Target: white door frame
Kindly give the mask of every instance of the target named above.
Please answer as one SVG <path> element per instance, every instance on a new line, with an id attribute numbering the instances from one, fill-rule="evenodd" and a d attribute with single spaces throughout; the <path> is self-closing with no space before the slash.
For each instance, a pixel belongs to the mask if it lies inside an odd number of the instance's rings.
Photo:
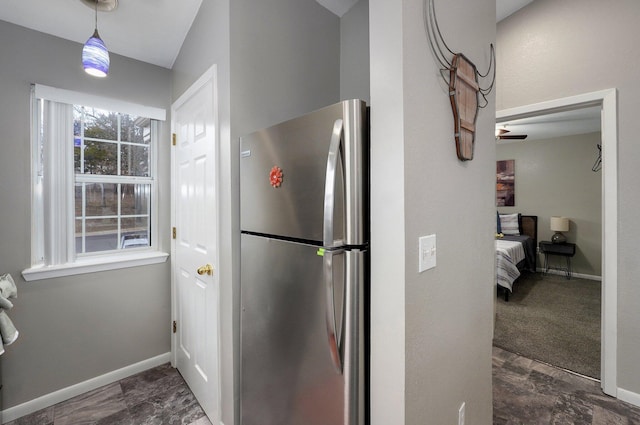
<path id="1" fill-rule="evenodd" d="M 217 66 L 213 65 L 200 76 L 171 106 L 171 134 L 175 133 L 175 111 L 208 82 L 212 82 L 213 91 L 212 95 L 213 99 L 214 120 L 216 136 L 216 141 L 220 140 L 218 108 L 218 79 Z M 171 322 L 177 320 L 177 303 L 175 275 L 176 239 L 171 238 Z M 219 198 L 220 190 L 219 186 L 220 166 L 220 146 L 217 142 L 214 147 L 216 160 L 215 169 L 216 174 L 214 191 L 215 195 L 216 223 L 216 234 L 220 235 L 220 207 Z M 172 146 L 171 154 L 171 228 L 176 226 L 176 194 L 178 189 L 176 185 L 176 153 Z M 177 360 L 177 333 L 171 333 L 171 365 L 176 368 Z M 209 418 L 215 424 L 220 423 L 222 402 L 221 397 L 221 379 L 218 379 L 218 418 Z M 220 349 L 220 304 L 217 308 L 218 333 L 218 371 L 221 372 Z M 217 256 L 214 260 L 216 265 L 220 264 L 219 256 L 220 249 L 216 249 Z"/>
<path id="2" fill-rule="evenodd" d="M 606 394 L 617 397 L 617 244 L 618 229 L 617 222 L 618 213 L 617 154 L 618 145 L 617 130 L 617 89 L 609 89 L 503 110 L 496 112 L 496 123 L 566 110 L 577 109 L 583 107 L 601 105 L 602 177 L 602 257 L 601 352 L 601 387 Z"/>

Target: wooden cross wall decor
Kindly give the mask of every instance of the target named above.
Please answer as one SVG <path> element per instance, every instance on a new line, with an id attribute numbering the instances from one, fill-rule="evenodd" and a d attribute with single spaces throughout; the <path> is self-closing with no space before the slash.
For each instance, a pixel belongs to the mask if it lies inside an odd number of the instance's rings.
<path id="1" fill-rule="evenodd" d="M 473 159 L 475 136 L 475 126 L 479 106 L 478 99 L 478 93 L 480 89 L 477 80 L 476 69 L 475 65 L 471 62 L 462 54 L 457 54 L 453 57 L 452 66 L 450 70 L 449 95 L 454 117 L 454 134 L 455 138 L 457 155 L 460 160 L 464 161 Z"/>
<path id="2" fill-rule="evenodd" d="M 475 65 L 463 53 L 454 53 L 447 45 L 440 31 L 436 18 L 434 0 L 423 0 L 425 27 L 431 51 L 437 61 L 441 65 L 440 74 L 449 89 L 449 96 L 454 118 L 454 134 L 457 157 L 462 161 L 473 160 L 476 125 L 476 120 L 479 108 L 485 108 L 488 104 L 487 97 L 493 87 L 495 80 L 495 53 L 493 44 L 490 45 L 491 55 L 489 68 L 485 74 L 479 73 Z M 493 67 L 493 75 L 491 84 L 486 88 L 479 87 L 478 76 L 483 78 L 489 75 Z M 480 105 L 479 96 L 484 99 L 484 104 Z M 446 58 L 450 53 L 451 59 Z"/>

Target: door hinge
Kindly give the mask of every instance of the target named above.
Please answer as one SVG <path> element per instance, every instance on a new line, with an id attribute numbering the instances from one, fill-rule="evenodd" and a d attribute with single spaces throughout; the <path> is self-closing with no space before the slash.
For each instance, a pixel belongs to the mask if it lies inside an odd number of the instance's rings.
<path id="1" fill-rule="evenodd" d="M 172 327 L 173 333 L 176 333 L 177 331 L 177 322 L 174 320 L 172 323 Z"/>
<path id="2" fill-rule="evenodd" d="M 172 133 L 172 145 L 175 146 L 176 144 L 176 133 Z"/>
<path id="3" fill-rule="evenodd" d="M 173 227 L 172 230 L 172 238 L 175 239 L 176 239 L 177 232 L 176 227 Z"/>

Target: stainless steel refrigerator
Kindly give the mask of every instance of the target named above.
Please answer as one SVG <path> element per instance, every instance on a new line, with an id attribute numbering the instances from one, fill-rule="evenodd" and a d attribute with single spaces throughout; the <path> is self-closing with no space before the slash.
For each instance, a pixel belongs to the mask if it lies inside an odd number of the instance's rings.
<path id="1" fill-rule="evenodd" d="M 368 198 L 368 124 L 366 103 L 352 99 L 241 137 L 240 182 L 241 218 L 241 425 L 363 425 L 365 421 L 365 347 L 366 287 L 368 280 L 369 203 Z"/>

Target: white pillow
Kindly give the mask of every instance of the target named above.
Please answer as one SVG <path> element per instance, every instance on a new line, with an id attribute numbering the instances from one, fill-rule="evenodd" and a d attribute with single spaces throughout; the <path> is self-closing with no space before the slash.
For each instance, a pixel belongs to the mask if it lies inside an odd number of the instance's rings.
<path id="1" fill-rule="evenodd" d="M 519 222 L 518 218 L 519 214 L 516 213 L 512 214 L 500 214 L 501 230 L 504 235 L 520 235 Z"/>

